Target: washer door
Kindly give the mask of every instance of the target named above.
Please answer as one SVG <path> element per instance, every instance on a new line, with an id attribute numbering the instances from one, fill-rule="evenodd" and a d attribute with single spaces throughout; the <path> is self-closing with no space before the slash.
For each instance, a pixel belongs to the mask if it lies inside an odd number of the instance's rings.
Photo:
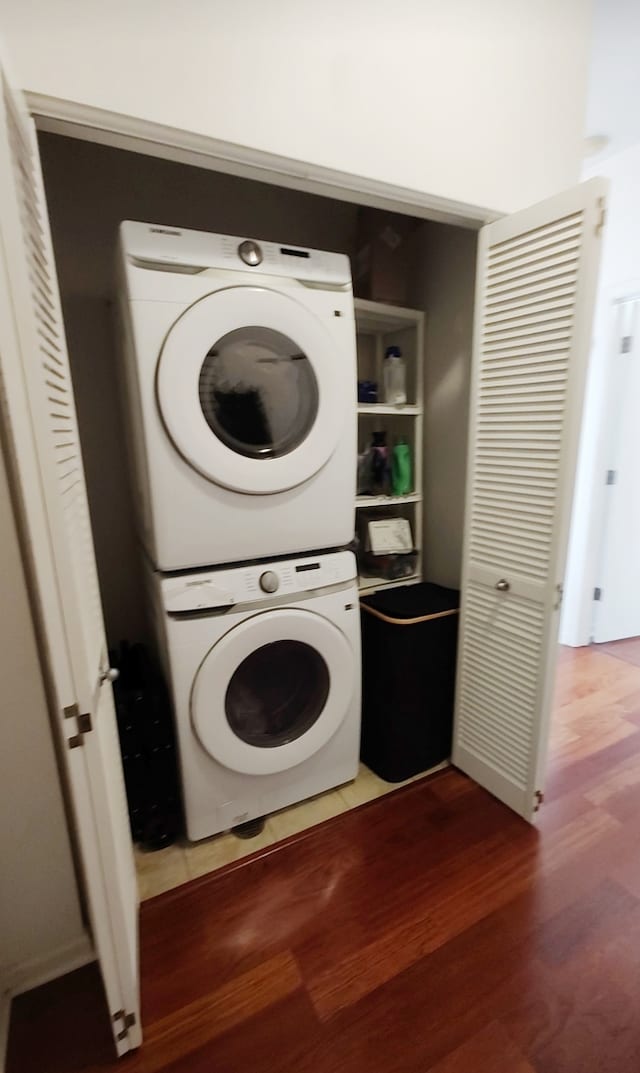
<path id="1" fill-rule="evenodd" d="M 274 290 L 244 286 L 228 288 L 208 295 L 186 310 L 168 333 L 161 352 L 157 375 L 157 393 L 162 419 L 174 445 L 186 461 L 209 480 L 241 493 L 265 494 L 281 492 L 309 480 L 328 460 L 339 441 L 349 396 L 344 359 L 323 324 L 296 301 Z"/>
<path id="2" fill-rule="evenodd" d="M 197 672 L 191 695 L 192 726 L 203 748 L 218 762 L 236 772 L 259 775 L 282 772 L 310 758 L 329 741 L 344 720 L 352 699 L 354 662 L 351 646 L 337 627 L 317 614 L 299 609 L 278 609 L 256 614 L 230 630 L 208 653 Z"/>

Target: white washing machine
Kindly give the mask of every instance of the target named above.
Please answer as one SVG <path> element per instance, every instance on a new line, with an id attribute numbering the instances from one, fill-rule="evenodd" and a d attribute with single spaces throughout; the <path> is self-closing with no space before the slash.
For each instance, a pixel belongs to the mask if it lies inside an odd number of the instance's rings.
<path id="1" fill-rule="evenodd" d="M 346 256 L 167 227 L 125 221 L 120 234 L 120 318 L 122 330 L 129 434 L 137 482 L 137 504 L 142 539 L 155 566 L 164 572 L 344 546 L 353 538 L 357 445 L 355 328 L 349 260 Z"/>
<path id="2" fill-rule="evenodd" d="M 231 828 L 354 779 L 359 759 L 361 675 L 359 606 L 354 554 L 344 551 L 170 577 L 149 572 L 155 624 L 173 694 L 188 837 L 194 841 Z"/>

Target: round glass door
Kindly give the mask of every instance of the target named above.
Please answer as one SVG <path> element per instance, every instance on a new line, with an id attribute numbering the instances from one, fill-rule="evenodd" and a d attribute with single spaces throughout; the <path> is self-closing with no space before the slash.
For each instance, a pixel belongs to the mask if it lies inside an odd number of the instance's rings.
<path id="1" fill-rule="evenodd" d="M 205 357 L 199 376 L 199 399 L 204 416 L 213 433 L 228 447 L 243 456 L 259 459 L 274 458 L 287 454 L 302 443 L 314 424 L 318 410 L 318 385 L 311 363 L 296 343 L 283 333 L 259 326 L 247 326 L 228 333 L 215 343 Z"/>
<path id="2" fill-rule="evenodd" d="M 252 494 L 269 494 L 288 490 L 310 479 L 327 463 L 339 441 L 353 395 L 354 352 L 306 307 L 280 292 L 258 287 L 229 287 L 203 297 L 181 315 L 166 336 L 157 366 L 157 400 L 165 429 L 179 454 L 204 477 L 231 490 Z"/>
<path id="3" fill-rule="evenodd" d="M 330 679 L 326 663 L 316 649 L 297 640 L 280 640 L 261 646 L 246 657 L 234 673 L 227 689 L 225 701 L 226 716 L 232 731 L 243 741 L 260 748 L 272 748 L 294 741 L 309 730 L 321 715 L 329 693 Z"/>
<path id="4" fill-rule="evenodd" d="M 249 774 L 268 774 L 287 770 L 307 759 L 325 745 L 343 721 L 350 706 L 354 688 L 354 654 L 346 637 L 331 621 L 307 610 L 283 608 L 257 613 L 229 630 L 210 650 L 197 672 L 191 695 L 191 719 L 197 738 L 212 758 L 232 770 Z"/>

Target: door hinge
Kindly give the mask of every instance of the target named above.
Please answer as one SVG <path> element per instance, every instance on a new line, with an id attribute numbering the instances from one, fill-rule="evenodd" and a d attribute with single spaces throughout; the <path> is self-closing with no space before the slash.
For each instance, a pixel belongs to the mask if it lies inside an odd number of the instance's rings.
<path id="1" fill-rule="evenodd" d="M 122 1025 L 121 1029 L 116 1035 L 117 1040 L 121 1041 L 127 1038 L 129 1028 L 136 1024 L 136 1018 L 134 1014 L 125 1012 L 125 1010 L 121 1009 L 112 1015 L 112 1020 L 115 1025 L 119 1020 Z"/>
<path id="2" fill-rule="evenodd" d="M 632 348 L 633 337 L 629 335 L 621 337 L 620 353 L 625 354 L 630 353 Z"/>
<path id="3" fill-rule="evenodd" d="M 602 590 L 599 586 L 594 589 L 593 597 L 594 601 L 600 601 L 602 598 Z"/>
<path id="4" fill-rule="evenodd" d="M 563 596 L 563 584 L 559 582 L 556 586 L 556 600 L 554 604 L 554 610 L 559 610 L 562 604 Z"/>
<path id="5" fill-rule="evenodd" d="M 600 236 L 605 225 L 606 221 L 606 206 L 605 197 L 598 198 L 598 205 L 599 213 L 595 228 L 595 232 L 596 236 Z"/>
<path id="6" fill-rule="evenodd" d="M 539 811 L 540 807 L 544 801 L 544 792 L 537 790 L 534 794 L 534 805 L 533 809 L 534 813 Z"/>
<path id="7" fill-rule="evenodd" d="M 84 745 L 84 736 L 93 730 L 91 717 L 89 713 L 81 713 L 78 704 L 75 703 L 64 708 L 63 713 L 65 719 L 74 718 L 76 721 L 76 733 L 67 739 L 69 748 L 72 749 L 80 747 Z"/>
<path id="8" fill-rule="evenodd" d="M 616 484 L 617 471 L 609 469 L 606 473 L 606 485 L 609 486 Z"/>

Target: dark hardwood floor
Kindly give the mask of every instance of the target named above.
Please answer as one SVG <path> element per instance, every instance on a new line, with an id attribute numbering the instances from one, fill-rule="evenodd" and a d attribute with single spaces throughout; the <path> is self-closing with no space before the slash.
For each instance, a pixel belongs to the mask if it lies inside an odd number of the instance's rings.
<path id="1" fill-rule="evenodd" d="M 228 872 L 206 877 L 143 904 L 141 918 L 144 1046 L 119 1064 L 112 1060 L 108 1027 L 100 1014 L 100 986 L 94 969 L 85 969 L 15 1001 L 7 1073 L 188 1073 L 546 1073 L 639 1073 L 640 1064 L 640 641 L 615 650 L 563 650 L 558 683 L 548 793 L 535 830 L 453 769 L 333 820 Z"/>

